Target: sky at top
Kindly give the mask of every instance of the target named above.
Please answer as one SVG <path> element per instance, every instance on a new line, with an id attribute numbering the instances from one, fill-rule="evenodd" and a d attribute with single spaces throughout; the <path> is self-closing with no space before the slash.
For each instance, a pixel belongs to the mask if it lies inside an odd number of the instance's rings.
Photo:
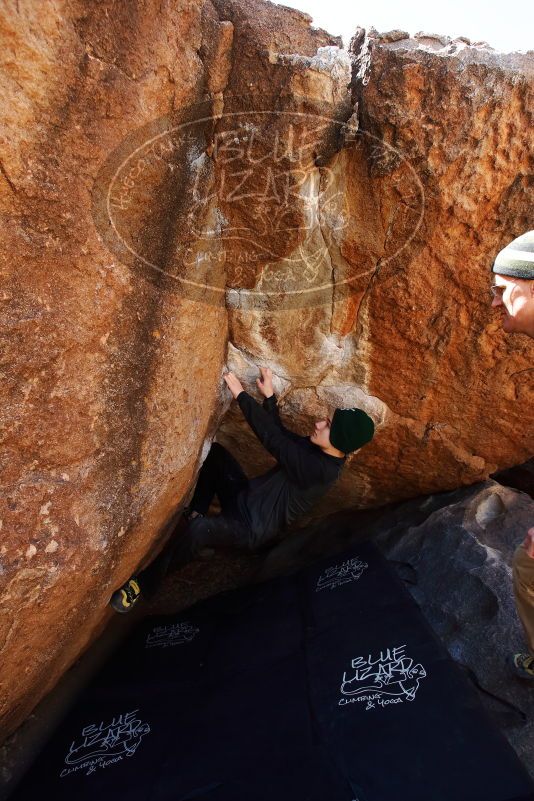
<path id="1" fill-rule="evenodd" d="M 323 28 L 331 34 L 342 36 L 344 46 L 347 47 L 350 39 L 357 27 L 374 28 L 381 32 L 396 29 L 404 30 L 411 34 L 421 31 L 452 36 L 466 36 L 473 42 L 484 41 L 498 51 L 505 52 L 534 50 L 534 2 L 523 0 L 487 0 L 449 0 L 445 3 L 416 2 L 408 0 L 402 3 L 397 0 L 379 0 L 357 3 L 346 0 L 291 0 L 278 4 L 298 9 L 307 13 L 313 17 L 313 26 Z"/>

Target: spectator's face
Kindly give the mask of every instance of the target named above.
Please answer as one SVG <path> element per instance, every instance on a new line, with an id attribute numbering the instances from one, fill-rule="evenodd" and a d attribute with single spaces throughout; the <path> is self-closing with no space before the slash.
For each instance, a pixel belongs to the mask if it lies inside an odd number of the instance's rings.
<path id="1" fill-rule="evenodd" d="M 327 416 L 314 423 L 314 430 L 310 436 L 311 442 L 321 447 L 327 447 L 331 445 L 329 436 L 332 421 L 330 416 Z"/>
<path id="2" fill-rule="evenodd" d="M 501 313 L 503 330 L 508 333 L 525 333 L 534 337 L 534 280 L 515 278 L 495 273 L 492 288 L 493 296 L 492 307 Z"/>

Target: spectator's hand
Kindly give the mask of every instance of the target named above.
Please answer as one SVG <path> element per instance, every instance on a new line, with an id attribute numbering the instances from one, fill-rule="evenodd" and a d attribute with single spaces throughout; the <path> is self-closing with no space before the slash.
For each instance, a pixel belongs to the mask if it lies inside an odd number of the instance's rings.
<path id="1" fill-rule="evenodd" d="M 244 389 L 241 383 L 238 379 L 233 372 L 230 371 L 222 375 L 227 384 L 235 400 L 240 392 Z"/>
<path id="2" fill-rule="evenodd" d="M 528 530 L 526 538 L 523 544 L 528 554 L 532 558 L 534 558 L 534 527 L 532 527 Z"/>
<path id="3" fill-rule="evenodd" d="M 272 371 L 270 368 L 266 368 L 260 367 L 260 371 L 263 377 L 256 379 L 257 386 L 262 395 L 267 398 L 273 395 L 274 393 L 272 381 Z"/>

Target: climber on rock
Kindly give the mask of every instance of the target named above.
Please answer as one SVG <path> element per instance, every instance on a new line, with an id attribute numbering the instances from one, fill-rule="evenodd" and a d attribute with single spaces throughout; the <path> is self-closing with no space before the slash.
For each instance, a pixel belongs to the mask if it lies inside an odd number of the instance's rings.
<path id="1" fill-rule="evenodd" d="M 349 453 L 356 452 L 374 437 L 374 422 L 362 409 L 335 409 L 334 414 L 315 422 L 313 432 L 308 436 L 301 436 L 287 429 L 281 422 L 272 383 L 272 370 L 260 367 L 261 377 L 257 379 L 257 386 L 264 399 L 261 405 L 245 390 L 233 372 L 227 372 L 223 377 L 256 437 L 278 463 L 261 475 L 249 480 L 238 462 L 221 444 L 214 442 L 200 470 L 194 494 L 180 521 L 186 521 L 182 531 L 178 525 L 161 554 L 150 565 L 113 594 L 111 604 L 117 612 L 128 612 L 142 595 L 152 597 L 169 568 L 176 570 L 193 559 L 205 548 L 231 547 L 246 552 L 252 552 L 281 536 L 291 524 L 307 512 L 327 491 L 338 478 Z M 207 511 L 216 493 L 221 506 L 221 514 L 208 516 Z"/>
<path id="2" fill-rule="evenodd" d="M 491 288 L 493 296 L 492 307 L 498 309 L 502 315 L 502 328 L 507 333 L 519 333 L 534 338 L 534 230 L 525 233 L 512 241 L 498 253 L 492 268 L 495 278 Z M 517 609 L 523 627 L 530 652 L 511 654 L 508 661 L 515 674 L 522 678 L 534 680 L 534 526 L 528 530 L 524 542 L 517 547 L 513 560 L 513 583 Z"/>

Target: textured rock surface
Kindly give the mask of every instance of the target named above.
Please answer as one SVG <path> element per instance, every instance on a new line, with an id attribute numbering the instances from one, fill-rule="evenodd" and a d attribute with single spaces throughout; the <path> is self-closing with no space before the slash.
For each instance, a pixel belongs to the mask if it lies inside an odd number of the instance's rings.
<path id="1" fill-rule="evenodd" d="M 526 337 L 506 338 L 489 308 L 489 264 L 504 242 L 532 225 L 533 189 L 529 159 L 534 93 L 534 54 L 503 54 L 463 41 L 423 34 L 411 39 L 401 32 L 365 38 L 361 30 L 352 40 L 353 71 L 351 109 L 357 109 L 359 131 L 351 144 L 349 135 L 319 171 L 318 185 L 327 180 L 343 201 L 330 202 L 325 191 L 317 190 L 319 209 L 323 203 L 326 223 L 316 222 L 326 237 L 323 253 L 336 283 L 329 305 L 304 307 L 267 316 L 263 311 L 230 311 L 231 342 L 239 351 L 232 364 L 249 378 L 252 392 L 258 364 L 271 364 L 282 379 L 279 388 L 286 417 L 304 434 L 310 431 L 311 414 L 323 413 L 325 402 L 363 405 L 382 423 L 374 442 L 358 455 L 320 510 L 353 505 L 370 505 L 455 487 L 486 478 L 495 468 L 519 463 L 534 452 L 534 398 L 533 343 Z M 244 438 L 237 410 L 233 410 L 218 437 L 233 447 L 251 471 L 256 471 L 262 455 Z M 309 263 L 314 249 L 309 235 L 303 244 Z M 349 225 L 338 223 L 344 214 Z"/>
<path id="2" fill-rule="evenodd" d="M 383 399 L 397 418 L 377 444 L 390 455 L 396 476 L 387 491 L 395 495 L 449 488 L 487 476 L 495 464 L 513 464 L 534 453 L 534 373 L 532 369 L 532 343 L 526 336 L 510 343 L 487 309 L 487 268 L 494 254 L 510 236 L 531 226 L 533 189 L 528 162 L 528 139 L 534 105 L 534 53 L 504 55 L 443 37 L 421 37 L 382 44 L 373 39 L 359 51 L 362 70 L 366 68 L 363 88 L 357 92 L 360 105 L 360 124 L 390 143 L 407 157 L 424 186 L 424 216 L 407 249 L 376 272 L 365 316 L 365 349 L 368 392 Z M 393 167 L 378 162 L 376 172 L 377 181 Z"/>
<path id="3" fill-rule="evenodd" d="M 251 389 L 260 363 L 273 366 L 287 421 L 302 432 L 330 405 L 362 405 L 381 424 L 375 442 L 352 464 L 322 509 L 368 505 L 467 483 L 528 457 L 533 451 L 532 430 L 519 415 L 532 408 L 528 342 L 506 340 L 491 321 L 487 303 L 487 264 L 504 241 L 524 229 L 532 198 L 526 176 L 532 95 L 532 57 L 499 55 L 480 48 L 390 35 L 382 41 L 355 36 L 352 57 L 341 49 L 341 40 L 311 26 L 308 15 L 258 0 L 168 3 L 67 1 L 59 5 L 4 3 L 1 13 L 3 118 L 0 124 L 1 160 L 3 376 L 0 583 L 0 731 L 5 736 L 26 714 L 105 624 L 108 596 L 162 540 L 166 522 L 187 498 L 213 435 L 229 445 L 252 476 L 270 464 L 233 408 L 218 432 L 229 398 L 220 374 L 226 359 Z M 172 125 L 181 132 L 163 141 L 160 130 Z"/>
<path id="4" fill-rule="evenodd" d="M 2 120 L 2 237 L 8 256 L 3 258 L 2 314 L 7 336 L 3 353 L 3 509 L 2 584 L 0 628 L 2 732 L 11 727 L 53 683 L 101 623 L 110 585 L 149 548 L 155 528 L 194 475 L 194 462 L 212 411 L 212 401 L 193 388 L 188 399 L 201 425 L 187 434 L 191 418 L 183 409 L 181 393 L 186 391 L 178 372 L 191 346 L 184 341 L 192 327 L 165 291 L 148 281 L 136 280 L 100 243 L 91 220 L 91 185 L 99 163 L 130 128 L 132 116 L 150 119 L 160 106 L 183 101 L 205 77 L 193 45 L 200 40 L 200 22 L 194 10 L 166 17 L 164 26 L 155 25 L 153 13 L 132 20 L 125 6 L 91 12 L 90 4 L 35 5 L 2 5 L 2 93 L 7 111 Z M 213 389 L 219 374 L 221 353 L 210 345 L 201 380 Z M 197 340 L 207 342 L 200 328 Z"/>
<path id="5" fill-rule="evenodd" d="M 487 487 L 470 493 L 466 498 L 435 512 L 420 526 L 411 528 L 400 538 L 394 533 L 379 538 L 391 558 L 409 561 L 417 568 L 418 584 L 413 590 L 413 594 L 454 658 L 471 667 L 485 689 L 515 704 L 527 714 L 529 722 L 523 727 L 518 724 L 517 717 L 484 698 L 489 711 L 499 714 L 499 723 L 534 777 L 534 700 L 531 687 L 510 675 L 505 667 L 505 659 L 511 652 L 527 650 L 522 630 L 515 608 L 511 580 L 512 554 L 534 520 L 534 504 L 528 496 L 489 482 Z"/>
<path id="6" fill-rule="evenodd" d="M 219 102 L 227 80 L 233 27 L 209 2 L 124 2 L 2 5 L 1 13 L 3 114 L 1 123 L 0 208 L 2 215 L 2 318 L 4 333 L 2 368 L 2 495 L 0 569 L 0 730 L 4 737 L 27 713 L 106 622 L 108 597 L 150 551 L 169 516 L 186 499 L 229 396 L 220 376 L 226 355 L 227 317 L 224 305 L 186 297 L 173 280 L 172 253 L 187 235 L 182 197 L 192 174 L 188 151 L 179 169 L 149 174 L 128 210 L 141 257 L 150 252 L 151 263 L 138 258 L 128 263 L 108 247 L 98 204 L 103 185 L 97 181 L 103 163 L 135 130 L 206 99 L 210 108 Z M 293 38 L 301 49 L 311 53 L 333 40 L 326 33 L 310 30 L 307 16 L 281 10 L 268 13 L 266 4 L 263 15 L 273 29 L 279 28 L 276 16 L 286 18 L 285 29 L 273 34 Z M 181 148 L 204 145 L 210 134 L 202 125 Z"/>
<path id="7" fill-rule="evenodd" d="M 513 599 L 511 564 L 514 551 L 534 519 L 534 502 L 527 495 L 489 481 L 469 488 L 393 505 L 387 508 L 353 514 L 339 513 L 308 527 L 274 549 L 262 565 L 259 578 L 269 578 L 310 562 L 324 554 L 342 551 L 352 543 L 370 536 L 389 558 L 410 563 L 417 570 L 417 585 L 409 587 L 431 625 L 444 642 L 452 657 L 471 668 L 484 688 L 519 707 L 529 717 L 526 726 L 519 725 L 518 716 L 481 693 L 479 697 L 518 753 L 534 778 L 534 700 L 531 687 L 509 674 L 504 660 L 511 651 L 524 650 L 525 642 Z"/>

